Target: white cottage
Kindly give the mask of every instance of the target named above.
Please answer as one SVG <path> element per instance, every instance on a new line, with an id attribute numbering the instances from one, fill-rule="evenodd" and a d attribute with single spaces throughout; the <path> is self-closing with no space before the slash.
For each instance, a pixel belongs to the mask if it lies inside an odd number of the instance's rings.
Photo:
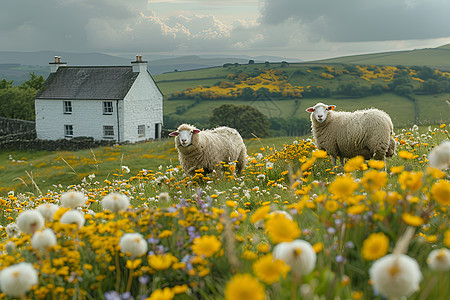
<path id="1" fill-rule="evenodd" d="M 52 140 L 85 136 L 94 138 L 96 140 L 114 140 L 118 142 L 134 142 L 160 138 L 163 120 L 163 95 L 147 70 L 147 62 L 142 60 L 142 56 L 137 56 L 135 61 L 129 66 L 68 66 L 58 57 L 51 63 L 51 72 L 44 84 L 43 88 L 37 95 L 35 102 L 37 139 Z"/>

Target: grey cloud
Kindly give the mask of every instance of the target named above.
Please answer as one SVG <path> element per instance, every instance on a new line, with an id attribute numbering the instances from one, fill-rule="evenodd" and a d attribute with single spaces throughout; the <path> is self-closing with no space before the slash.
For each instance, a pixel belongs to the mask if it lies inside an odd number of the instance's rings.
<path id="1" fill-rule="evenodd" d="M 450 37 L 450 1 L 441 0 L 327 0 L 263 0 L 263 5 L 261 11 L 261 23 L 265 25 L 273 25 L 283 23 L 287 20 L 293 20 L 303 25 L 306 32 L 310 33 L 310 38 L 323 39 L 332 42 L 348 42 L 423 39 Z"/>

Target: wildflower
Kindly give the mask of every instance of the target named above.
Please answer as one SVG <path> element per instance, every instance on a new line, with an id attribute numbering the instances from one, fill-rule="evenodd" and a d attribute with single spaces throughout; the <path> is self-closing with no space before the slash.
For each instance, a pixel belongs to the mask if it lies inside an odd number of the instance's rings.
<path id="1" fill-rule="evenodd" d="M 75 209 L 85 204 L 86 200 L 84 194 L 81 192 L 72 191 L 70 192 L 66 192 L 61 195 L 60 201 L 63 207 L 68 208 Z"/>
<path id="2" fill-rule="evenodd" d="M 148 300 L 170 300 L 174 298 L 175 297 L 175 293 L 168 287 L 167 287 L 163 289 L 157 289 L 153 291 L 149 298 L 146 299 Z"/>
<path id="3" fill-rule="evenodd" d="M 30 263 L 21 262 L 21 263 L 8 267 L 4 269 L 0 272 L 0 287 L 3 292 L 9 296 L 16 297 L 24 297 L 31 287 L 38 284 L 38 274 L 37 272 Z"/>
<path id="4" fill-rule="evenodd" d="M 270 206 L 266 205 L 267 206 L 262 206 L 256 210 L 250 218 L 251 223 L 255 223 L 259 221 L 264 219 L 266 215 L 270 212 L 271 209 Z"/>
<path id="5" fill-rule="evenodd" d="M 165 207 L 169 205 L 171 199 L 169 195 L 169 193 L 165 192 L 161 193 L 160 193 L 158 197 L 158 201 L 160 205 Z"/>
<path id="6" fill-rule="evenodd" d="M 204 236 L 195 238 L 193 242 L 192 249 L 192 251 L 196 254 L 205 258 L 208 258 L 212 256 L 217 252 L 219 251 L 221 247 L 221 243 L 217 238 L 217 237 L 213 235 L 208 235 L 210 236 Z"/>
<path id="7" fill-rule="evenodd" d="M 60 223 L 65 224 L 76 224 L 78 229 L 81 229 L 83 226 L 85 222 L 85 218 L 84 217 L 81 213 L 76 210 L 70 210 L 66 212 L 62 216 L 60 220 Z"/>
<path id="8" fill-rule="evenodd" d="M 406 159 L 412 159 L 414 155 L 413 153 L 406 151 L 399 151 L 399 154 L 398 152 L 399 157 Z"/>
<path id="9" fill-rule="evenodd" d="M 422 177 L 423 173 L 421 172 L 411 172 L 403 171 L 399 176 L 398 181 L 400 184 L 402 189 L 404 190 L 408 189 L 412 192 L 414 192 L 418 190 L 422 185 Z"/>
<path id="10" fill-rule="evenodd" d="M 273 254 L 270 253 L 262 257 L 257 261 L 253 265 L 253 272 L 260 280 L 269 285 L 279 281 L 280 276 L 285 277 L 288 272 L 289 272 L 290 268 L 286 263 L 278 259 L 274 260 L 273 258 Z"/>
<path id="11" fill-rule="evenodd" d="M 402 220 L 407 224 L 411 226 L 417 227 L 422 225 L 424 221 L 421 217 L 417 216 L 407 213 L 403 213 L 402 216 Z"/>
<path id="12" fill-rule="evenodd" d="M 404 170 L 404 166 L 394 166 L 396 167 L 391 167 L 390 171 L 394 174 L 396 174 L 400 173 Z"/>
<path id="13" fill-rule="evenodd" d="M 443 142 L 438 146 L 433 149 L 428 156 L 429 164 L 430 166 L 441 170 L 450 168 L 450 140 L 449 142 L 448 140 Z"/>
<path id="14" fill-rule="evenodd" d="M 364 240 L 361 252 L 364 259 L 369 261 L 376 260 L 382 257 L 387 253 L 389 246 L 389 240 L 387 236 L 382 233 L 373 233 L 365 240 Z"/>
<path id="15" fill-rule="evenodd" d="M 441 180 L 433 184 L 430 191 L 432 196 L 435 201 L 444 206 L 449 206 L 450 204 L 450 182 L 446 180 Z"/>
<path id="16" fill-rule="evenodd" d="M 384 172 L 380 172 L 376 170 L 371 170 L 367 172 L 366 172 L 363 179 L 362 178 L 362 183 L 364 188 L 370 191 L 375 191 L 379 190 L 386 185 L 387 181 L 387 174 Z"/>
<path id="17" fill-rule="evenodd" d="M 427 263 L 430 269 L 436 271 L 446 271 L 450 270 L 450 250 L 449 250 L 445 248 L 440 248 L 442 249 L 436 249 L 430 252 L 429 256 L 427 258 Z"/>
<path id="18" fill-rule="evenodd" d="M 40 213 L 41 213 L 45 220 L 50 222 L 53 221 L 53 218 L 56 212 L 58 211 L 59 207 L 58 205 L 51 203 L 45 203 L 40 205 L 35 209 Z"/>
<path id="19" fill-rule="evenodd" d="M 333 200 L 327 200 L 325 204 L 325 209 L 330 212 L 332 213 L 336 211 L 339 207 L 339 203 L 337 201 Z"/>
<path id="20" fill-rule="evenodd" d="M 41 231 L 38 231 L 34 233 L 31 239 L 31 244 L 34 249 L 39 250 L 44 250 L 48 248 L 57 244 L 56 236 L 55 235 L 52 229 L 48 228 Z"/>
<path id="21" fill-rule="evenodd" d="M 328 154 L 327 153 L 326 151 L 322 150 L 316 150 L 312 152 L 312 156 L 316 158 L 326 158 Z"/>
<path id="22" fill-rule="evenodd" d="M 128 166 L 122 166 L 121 168 L 123 173 L 130 173 L 130 170 Z"/>
<path id="23" fill-rule="evenodd" d="M 108 210 L 114 213 L 116 213 L 120 211 L 126 210 L 130 204 L 130 200 L 129 200 L 128 196 L 118 193 L 110 193 L 109 195 L 105 196 L 101 202 L 102 205 L 104 209 Z"/>
<path id="24" fill-rule="evenodd" d="M 301 232 L 296 222 L 288 218 L 283 214 L 275 214 L 274 216 L 267 220 L 266 224 L 266 228 L 269 235 L 273 243 L 290 242 L 299 237 Z"/>
<path id="25" fill-rule="evenodd" d="M 172 290 L 175 294 L 179 294 L 186 293 L 188 290 L 188 285 L 186 284 L 182 284 L 184 285 L 178 285 L 173 287 Z"/>
<path id="26" fill-rule="evenodd" d="M 120 247 L 120 251 L 126 254 L 129 253 L 133 257 L 139 257 L 147 253 L 148 247 L 147 243 L 140 233 L 125 233 L 120 239 L 119 245 Z"/>
<path id="27" fill-rule="evenodd" d="M 450 247 L 450 229 L 449 229 L 445 231 L 444 234 L 443 244 L 447 247 Z"/>
<path id="28" fill-rule="evenodd" d="M 284 242 L 279 244 L 274 247 L 273 255 L 275 259 L 279 259 L 283 261 L 290 266 L 293 274 L 298 275 L 307 275 L 314 269 L 316 261 L 316 254 L 312 246 L 307 242 L 303 240 L 295 240 L 291 242 Z"/>
<path id="29" fill-rule="evenodd" d="M 311 168 L 314 164 L 316 158 L 314 157 L 310 159 L 308 159 L 303 165 L 302 163 L 301 170 L 302 172 L 303 170 L 303 172 Z"/>
<path id="30" fill-rule="evenodd" d="M 155 255 L 149 255 L 148 258 L 148 262 L 150 266 L 151 267 L 156 270 L 159 271 L 168 269 L 172 264 L 178 261 L 176 257 L 169 253 L 167 254 L 159 255 L 153 254 Z"/>
<path id="31" fill-rule="evenodd" d="M 354 182 L 352 177 L 350 176 L 338 176 L 329 186 L 329 190 L 335 197 L 340 198 L 346 198 L 352 195 L 354 191 L 358 188 L 358 183 Z"/>
<path id="32" fill-rule="evenodd" d="M 16 221 L 18 226 L 21 230 L 23 232 L 28 234 L 32 234 L 36 231 L 40 230 L 44 226 L 45 222 L 44 219 L 40 213 L 35 210 L 26 210 L 28 211 L 23 211 L 18 217 Z"/>
<path id="33" fill-rule="evenodd" d="M 16 223 L 11 223 L 6 226 L 6 233 L 7 233 L 9 237 L 16 237 L 20 236 L 21 232 L 21 231 L 19 227 Z"/>
<path id="34" fill-rule="evenodd" d="M 422 279 L 422 275 L 418 264 L 416 260 L 406 255 L 389 254 L 375 261 L 369 270 L 370 277 L 373 282 L 373 286 L 376 291 L 387 298 L 393 298 L 397 297 L 399 298 L 405 296 L 407 297 L 419 289 L 419 283 Z"/>
<path id="35" fill-rule="evenodd" d="M 265 290 L 263 285 L 255 278 L 249 274 L 237 274 L 232 277 L 229 282 L 227 282 L 225 289 L 225 300 L 265 300 Z"/>
<path id="36" fill-rule="evenodd" d="M 364 160 L 365 159 L 361 156 L 356 156 L 356 157 L 349 159 L 344 166 L 344 171 L 347 172 L 352 172 L 356 170 L 359 170 L 363 168 Z"/>
<path id="37" fill-rule="evenodd" d="M 385 167 L 385 162 L 381 161 L 374 160 L 370 160 L 369 163 L 368 163 L 371 168 L 377 169 L 381 169 Z"/>

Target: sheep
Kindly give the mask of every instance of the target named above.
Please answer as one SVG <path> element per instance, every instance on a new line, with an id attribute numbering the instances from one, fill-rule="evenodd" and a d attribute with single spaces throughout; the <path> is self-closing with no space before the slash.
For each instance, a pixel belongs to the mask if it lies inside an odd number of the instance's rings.
<path id="1" fill-rule="evenodd" d="M 322 103 L 318 103 L 313 107 L 306 108 L 306 111 L 311 113 L 312 131 L 317 146 L 320 150 L 324 150 L 331 156 L 333 166 L 336 167 L 336 159 L 339 155 L 342 167 L 344 164 L 344 158 L 350 158 L 361 155 L 365 159 L 372 159 L 386 161 L 385 157 L 390 157 L 394 155 L 396 143 L 392 136 L 393 126 L 391 119 L 388 114 L 383 111 L 376 109 L 359 110 L 352 112 L 338 112 L 334 111 L 336 105 L 327 105 Z"/>
<path id="2" fill-rule="evenodd" d="M 247 159 L 247 150 L 242 138 L 236 129 L 225 127 L 218 127 L 214 129 L 201 131 L 193 126 L 188 124 L 181 124 L 177 130 L 168 134 L 175 137 L 175 145 L 178 151 L 180 163 L 185 173 L 191 176 L 195 174 L 195 170 L 202 169 L 207 173 L 211 173 L 220 162 L 230 162 L 237 161 L 236 166 L 236 170 L 238 174 L 245 168 Z"/>

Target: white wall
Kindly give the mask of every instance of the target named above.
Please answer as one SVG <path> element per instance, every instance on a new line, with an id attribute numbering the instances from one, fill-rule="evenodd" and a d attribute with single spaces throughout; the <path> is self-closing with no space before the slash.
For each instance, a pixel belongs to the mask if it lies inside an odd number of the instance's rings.
<path id="1" fill-rule="evenodd" d="M 116 100 L 112 101 L 114 110 L 112 115 L 103 115 L 103 101 L 99 100 L 71 100 L 72 104 L 72 114 L 63 114 L 63 100 L 51 100 L 35 99 L 36 117 L 36 124 L 37 138 L 52 140 L 65 138 L 64 133 L 64 125 L 73 125 L 73 129 L 74 137 L 85 136 L 92 137 L 97 140 L 104 140 L 103 131 L 103 125 L 109 125 L 114 127 L 114 139 L 117 140 L 117 119 Z M 123 137 L 123 115 L 119 115 L 119 125 L 121 129 L 120 135 L 121 141 Z M 119 112 L 123 111 L 123 101 L 119 100 Z"/>
<path id="2" fill-rule="evenodd" d="M 140 73 L 132 87 L 124 99 L 124 138 L 126 141 L 135 142 L 155 138 L 155 124 L 163 124 L 163 97 L 150 75 L 146 71 Z M 145 136 L 141 137 L 138 136 L 138 125 L 145 125 Z"/>

